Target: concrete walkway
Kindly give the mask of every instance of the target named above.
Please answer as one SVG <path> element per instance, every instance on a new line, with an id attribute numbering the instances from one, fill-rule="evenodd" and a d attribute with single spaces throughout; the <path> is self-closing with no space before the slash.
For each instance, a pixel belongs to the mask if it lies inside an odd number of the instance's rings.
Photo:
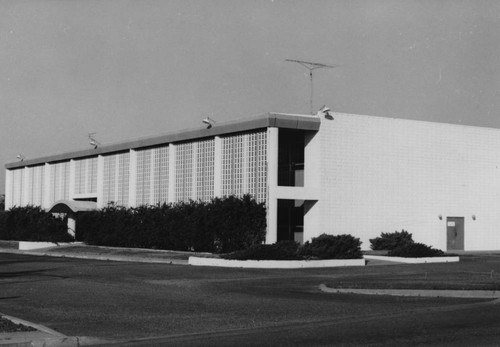
<path id="1" fill-rule="evenodd" d="M 213 255 L 209 253 L 172 251 L 131 248 L 106 247 L 100 246 L 92 246 L 81 244 L 69 245 L 59 246 L 41 249 L 29 250 L 21 250 L 10 248 L 0 248 L 0 253 L 9 253 L 42 256 L 62 257 L 84 259 L 106 260 L 115 261 L 137 262 L 158 263 L 171 264 L 188 265 L 188 260 L 189 256 L 206 257 L 212 257 Z"/>

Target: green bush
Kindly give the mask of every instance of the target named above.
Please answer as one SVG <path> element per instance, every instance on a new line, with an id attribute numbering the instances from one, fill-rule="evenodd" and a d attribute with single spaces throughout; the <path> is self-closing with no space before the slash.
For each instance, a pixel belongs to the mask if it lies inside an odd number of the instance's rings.
<path id="1" fill-rule="evenodd" d="M 261 244 L 252 246 L 246 249 L 221 256 L 226 259 L 249 260 L 293 260 L 316 259 L 361 259 L 362 255 L 360 247 L 361 243 L 359 239 L 349 235 L 339 235 L 337 236 L 323 234 L 300 246 L 296 241 L 281 241 L 274 244 L 268 245 Z"/>
<path id="2" fill-rule="evenodd" d="M 52 213 L 48 213 L 40 207 L 36 206 L 26 206 L 24 207 L 14 207 L 9 210 L 0 213 L 0 239 L 5 240 L 32 241 L 57 242 L 72 242 L 74 238 L 67 233 L 67 223 L 65 219 L 55 217 Z"/>
<path id="3" fill-rule="evenodd" d="M 420 243 L 407 243 L 396 248 L 390 251 L 388 255 L 398 257 L 418 258 L 425 257 L 435 257 L 444 256 L 444 252 L 438 249 L 435 249 L 427 245 Z"/>
<path id="4" fill-rule="evenodd" d="M 123 247 L 132 247 L 189 251 L 226 253 L 247 248 L 253 245 L 262 243 L 265 239 L 266 227 L 266 211 L 263 203 L 258 203 L 248 195 L 238 198 L 233 196 L 222 198 L 216 198 L 209 202 L 194 201 L 127 208 L 116 206 L 109 206 L 99 211 L 80 213 L 77 220 L 77 240 L 96 245 Z"/>
<path id="5" fill-rule="evenodd" d="M 303 244 L 299 251 L 300 256 L 307 259 L 357 259 L 362 258 L 361 243 L 359 239 L 347 234 L 341 235 L 331 235 L 323 234 Z"/>
<path id="6" fill-rule="evenodd" d="M 226 259 L 245 260 L 295 260 L 299 259 L 297 252 L 299 247 L 298 243 L 294 241 L 281 241 L 274 244 L 263 244 L 253 245 L 246 249 L 223 255 L 222 258 Z"/>
<path id="7" fill-rule="evenodd" d="M 370 240 L 371 246 L 370 246 L 372 250 L 392 250 L 398 247 L 414 242 L 412 238 L 412 234 L 411 234 L 404 230 L 400 232 L 396 231 L 392 233 L 381 233 L 381 236 Z"/>

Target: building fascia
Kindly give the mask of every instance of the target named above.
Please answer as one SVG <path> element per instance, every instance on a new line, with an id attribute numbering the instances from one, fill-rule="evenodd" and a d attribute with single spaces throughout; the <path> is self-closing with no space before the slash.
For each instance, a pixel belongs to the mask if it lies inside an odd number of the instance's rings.
<path id="1" fill-rule="evenodd" d="M 273 127 L 318 131 L 320 126 L 320 119 L 315 116 L 274 113 L 267 113 L 256 117 L 221 123 L 217 123 L 209 129 L 205 128 L 188 129 L 162 135 L 144 138 L 107 145 L 103 145 L 97 148 L 84 150 L 75 151 L 25 160 L 21 162 L 13 162 L 5 165 L 5 169 L 12 169 L 74 159 L 77 159 L 126 151 L 133 149 L 152 147 L 164 144 L 173 143 L 225 135 L 229 134 Z"/>

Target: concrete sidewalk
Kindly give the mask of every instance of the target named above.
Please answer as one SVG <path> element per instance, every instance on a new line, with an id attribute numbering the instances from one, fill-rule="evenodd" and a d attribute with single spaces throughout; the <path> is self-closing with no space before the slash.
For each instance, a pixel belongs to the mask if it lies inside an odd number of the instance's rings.
<path id="1" fill-rule="evenodd" d="M 115 261 L 136 262 L 158 263 L 184 265 L 188 265 L 188 260 L 189 256 L 206 257 L 213 257 L 211 253 L 157 250 L 134 248 L 123 248 L 96 246 L 92 246 L 80 244 L 68 245 L 25 251 L 11 248 L 0 248 L 0 253 L 7 253 L 45 256 L 103 260 Z"/>

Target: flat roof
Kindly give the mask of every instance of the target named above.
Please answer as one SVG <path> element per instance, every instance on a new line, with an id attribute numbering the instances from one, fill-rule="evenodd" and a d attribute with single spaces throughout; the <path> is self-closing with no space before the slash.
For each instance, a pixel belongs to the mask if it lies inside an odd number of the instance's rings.
<path id="1" fill-rule="evenodd" d="M 113 144 L 99 146 L 98 148 L 75 151 L 9 163 L 5 164 L 5 169 L 12 169 L 41 164 L 95 156 L 134 149 L 150 147 L 168 143 L 172 143 L 222 135 L 272 127 L 303 130 L 318 131 L 320 127 L 320 119 L 316 116 L 275 113 L 266 113 L 254 117 L 233 121 L 217 123 L 209 129 L 202 127 L 191 129 L 187 129 L 161 135 L 132 140 Z"/>

